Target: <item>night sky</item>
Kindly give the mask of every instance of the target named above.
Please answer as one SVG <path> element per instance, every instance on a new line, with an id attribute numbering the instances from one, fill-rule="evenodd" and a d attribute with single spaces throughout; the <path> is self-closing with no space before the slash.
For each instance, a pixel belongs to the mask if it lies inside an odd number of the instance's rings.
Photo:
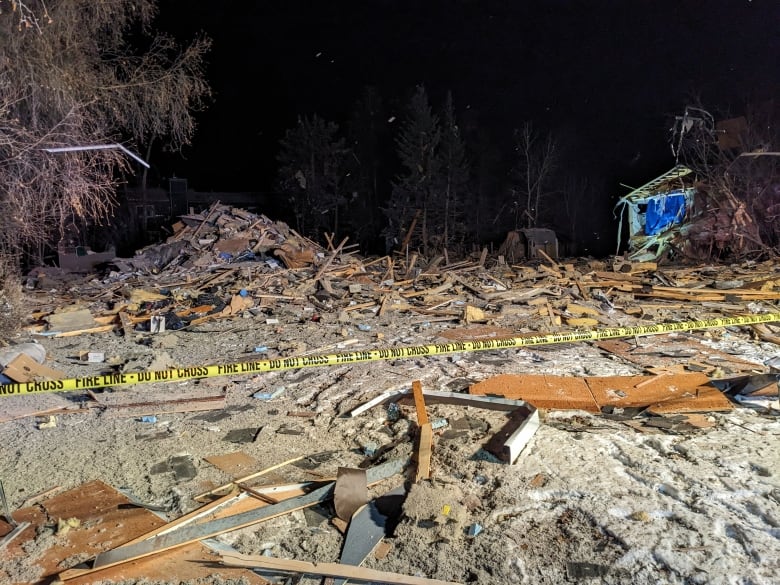
<path id="1" fill-rule="evenodd" d="M 675 164 L 666 138 L 671 119 L 696 97 L 718 118 L 743 114 L 745 100 L 769 100 L 780 84 L 780 3 L 776 0 L 576 1 L 412 0 L 219 2 L 163 0 L 159 27 L 185 39 L 202 30 L 214 40 L 208 73 L 216 97 L 210 109 L 199 116 L 199 131 L 182 158 L 160 158 L 157 162 L 158 175 L 188 177 L 191 188 L 203 191 L 272 191 L 278 140 L 300 114 L 315 114 L 343 125 L 365 85 L 376 86 L 396 127 L 410 93 L 417 84 L 424 84 L 434 106 L 440 106 L 447 90 L 452 90 L 457 113 L 466 127 L 479 127 L 498 149 L 511 149 L 511 132 L 528 119 L 562 137 L 578 153 L 566 163 L 579 167 L 604 184 L 605 198 L 625 193 L 618 183 L 642 184 Z"/>

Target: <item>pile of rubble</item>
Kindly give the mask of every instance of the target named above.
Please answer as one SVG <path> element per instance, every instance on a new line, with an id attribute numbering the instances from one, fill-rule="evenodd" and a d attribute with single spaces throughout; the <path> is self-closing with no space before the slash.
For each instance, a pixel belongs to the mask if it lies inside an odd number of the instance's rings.
<path id="1" fill-rule="evenodd" d="M 481 470 L 465 485 L 465 468 L 480 470 L 480 460 L 511 466 L 554 411 L 573 411 L 580 425 L 587 415 L 618 423 L 638 433 L 703 431 L 716 424 L 706 416 L 749 403 L 771 412 L 777 408 L 777 361 L 760 362 L 716 348 L 703 337 L 658 335 L 642 352 L 632 334 L 594 340 L 587 349 L 624 365 L 625 374 L 558 375 L 543 363 L 532 373 L 505 372 L 511 346 L 495 341 L 556 339 L 576 357 L 575 333 L 610 328 L 617 331 L 662 323 L 687 323 L 685 331 L 714 327 L 705 320 L 765 315 L 773 318 L 728 329 L 746 342 L 780 343 L 777 325 L 780 271 L 774 263 L 678 266 L 627 260 L 555 259 L 540 251 L 540 260 L 521 262 L 484 250 L 458 262 L 415 254 L 364 258 L 345 240 L 322 247 L 264 216 L 217 204 L 201 214 L 184 216 L 167 242 L 141 250 L 132 258 L 111 260 L 101 273 L 73 280 L 46 268 L 35 272 L 36 288 L 25 291 L 31 304 L 25 333 L 39 342 L 0 356 L 8 386 L 60 379 L 117 380 L 117 393 L 88 384 L 76 403 L 43 404 L 45 395 L 8 397 L 0 423 L 36 419 L 39 429 L 57 425 L 57 416 L 133 417 L 137 422 L 157 424 L 157 416 L 195 414 L 211 436 L 216 422 L 234 417 L 248 424 L 225 435 L 225 449 L 240 444 L 278 456 L 297 435 L 310 452 L 263 466 L 242 451 L 202 457 L 230 480 L 196 493 L 194 459 L 179 452 L 197 430 L 190 429 L 135 435 L 138 441 L 159 443 L 176 436 L 176 452 L 165 459 L 164 471 L 174 478 L 180 498 L 189 502 L 161 518 L 135 496 L 98 481 L 28 497 L 0 526 L 0 553 L 9 555 L 4 567 L 15 584 L 55 577 L 74 585 L 102 579 L 201 579 L 218 569 L 224 578 L 259 584 L 288 573 L 389 583 L 440 584 L 444 581 L 361 566 L 367 558 L 383 559 L 389 552 L 385 537 L 401 516 L 408 520 L 397 529 L 413 542 L 416 530 L 430 530 L 429 546 L 479 539 L 486 516 L 497 525 L 519 511 L 488 511 L 474 490 L 491 482 Z M 162 355 L 188 344 L 219 350 L 219 335 L 226 336 L 241 325 L 266 337 L 219 371 L 231 381 L 258 370 L 240 365 L 278 361 L 290 376 L 244 382 L 236 399 L 237 384 L 196 384 L 132 399 L 121 375 L 136 372 L 182 373 L 196 378 L 202 353 L 166 362 Z M 334 526 L 344 538 L 340 556 L 302 541 L 300 549 L 317 563 L 257 553 L 241 555 L 228 546 L 227 535 L 302 510 L 311 532 Z M 390 358 L 425 360 L 433 347 L 458 356 L 437 366 L 453 378 L 440 383 L 447 391 L 427 387 L 438 374 L 416 365 L 425 378 L 407 377 L 399 387 L 384 383 L 385 372 L 353 359 L 336 360 L 335 381 L 298 375 L 296 356 L 308 356 L 307 365 L 333 365 L 326 352 L 356 348 L 354 355 L 369 356 L 385 347 Z M 485 375 L 456 378 L 456 373 L 484 367 L 469 358 L 471 349 L 504 348 L 496 363 L 484 366 Z M 322 450 L 342 439 L 332 430 L 381 407 L 381 415 L 343 434 L 356 442 L 337 451 Z M 258 446 L 259 419 L 284 419 L 271 436 L 279 445 Z M 569 577 L 606 568 L 573 561 L 566 568 Z M 476 435 L 484 441 L 478 458 L 458 459 Z M 26 578 L 21 568 L 26 553 L 37 566 L 35 579 Z M 130 357 L 134 346 L 150 348 L 151 364 Z M 456 579 L 458 570 L 432 566 L 426 573 Z M 548 479 L 540 472 L 529 479 L 529 489 L 541 488 Z M 40 398 L 11 409 L 10 398 Z M 300 429 L 299 421 L 323 435 L 318 440 Z M 602 549 L 617 554 L 617 545 L 604 536 Z M 365 388 L 359 374 L 384 384 Z M 112 347 L 120 347 L 128 356 L 110 356 Z M 293 467 L 290 477 L 274 475 Z"/>

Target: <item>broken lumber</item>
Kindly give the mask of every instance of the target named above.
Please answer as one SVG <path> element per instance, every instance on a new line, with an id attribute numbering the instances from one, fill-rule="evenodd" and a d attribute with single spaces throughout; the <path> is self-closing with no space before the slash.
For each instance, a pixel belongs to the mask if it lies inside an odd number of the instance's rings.
<path id="1" fill-rule="evenodd" d="M 98 555 L 94 562 L 93 568 L 108 567 L 138 559 L 231 531 L 249 526 L 291 512 L 318 504 L 332 497 L 336 482 L 330 482 L 325 485 L 305 495 L 284 500 L 277 504 L 265 506 L 233 515 L 179 528 L 171 532 L 165 532 L 143 541 L 130 545 L 122 546 Z M 367 470 L 367 482 L 371 484 L 387 478 L 401 471 L 406 465 L 406 460 L 393 460 Z"/>
<path id="2" fill-rule="evenodd" d="M 461 585 L 455 582 L 392 573 L 337 563 L 317 563 L 287 559 L 280 559 L 262 556 L 246 555 L 238 553 L 221 553 L 222 564 L 227 566 L 249 568 L 258 568 L 270 571 L 277 571 L 319 575 L 325 577 L 343 578 L 357 581 L 383 583 L 394 585 Z"/>
<path id="3" fill-rule="evenodd" d="M 421 480 L 430 478 L 430 468 L 432 453 L 432 426 L 430 421 L 420 425 L 418 436 L 418 444 L 416 454 L 417 464 L 415 478 L 415 483 L 419 483 Z"/>

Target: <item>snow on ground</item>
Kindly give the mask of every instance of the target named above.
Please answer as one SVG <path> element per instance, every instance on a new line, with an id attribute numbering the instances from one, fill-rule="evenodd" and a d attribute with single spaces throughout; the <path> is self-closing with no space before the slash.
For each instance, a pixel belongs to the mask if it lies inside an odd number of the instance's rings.
<path id="1" fill-rule="evenodd" d="M 543 424 L 514 465 L 500 463 L 480 447 L 501 425 L 501 415 L 473 408 L 431 405 L 430 418 L 447 418 L 451 425 L 436 435 L 430 483 L 419 487 L 389 541 L 393 547 L 385 559 L 367 558 L 363 566 L 452 581 L 495 585 L 588 582 L 623 584 L 780 584 L 780 420 L 778 413 L 740 407 L 730 412 L 707 414 L 711 428 L 643 433 L 620 421 L 578 411 L 544 412 Z M 426 389 L 462 391 L 471 383 L 501 373 L 545 373 L 565 375 L 624 375 L 640 373 L 638 368 L 585 343 L 339 366 L 210 380 L 201 384 L 228 392 L 223 419 L 208 413 L 161 414 L 155 424 L 91 410 L 57 416 L 56 428 L 39 429 L 33 416 L 0 423 L 0 476 L 12 510 L 33 494 L 53 487 L 72 488 L 95 478 L 127 489 L 144 502 L 170 505 L 173 517 L 197 506 L 190 497 L 229 478 L 203 458 L 238 450 L 256 459 L 261 469 L 297 456 L 318 454 L 316 473 L 333 475 L 338 467 L 364 464 L 366 446 L 389 447 L 388 456 L 411 453 L 414 407 L 402 406 L 402 419 L 390 423 L 385 404 L 355 417 L 342 416 L 385 390 L 406 388 L 419 379 Z M 370 333 L 326 316 L 321 323 L 284 324 L 276 329 L 248 318 L 207 324 L 201 331 L 168 332 L 141 344 L 142 336 L 127 338 L 111 335 L 43 339 L 51 366 L 82 377 L 102 366 L 72 359 L 80 350 L 97 349 L 131 369 L 225 363 L 244 357 L 258 344 L 285 346 L 300 352 L 358 339 L 349 349 L 430 343 L 447 324 L 421 324 L 418 317 L 396 316 L 376 324 Z M 221 537 L 242 552 L 318 561 L 337 561 L 344 537 L 329 523 L 298 512 Z M 758 364 L 777 355 L 777 347 L 751 340 L 746 332 L 735 327 L 716 339 L 701 337 Z M 1 398 L 4 410 L 80 400 L 76 394 Z M 151 384 L 130 391 L 159 397 L 194 387 L 191 383 Z M 194 478 L 177 477 L 164 465 L 174 457 L 185 457 L 196 471 Z M 280 482 L 311 478 L 302 467 L 286 466 L 268 480 Z M 229 430 L 260 429 L 253 442 L 237 444 L 225 440 Z M 252 398 L 254 392 L 285 389 L 270 402 Z M 403 482 L 399 476 L 376 487 L 375 496 Z M 289 411 L 314 411 L 314 418 L 288 416 Z M 483 529 L 473 537 L 467 532 L 477 524 Z M 1 556 L 0 571 L 11 569 Z M 442 517 L 442 501 L 452 513 Z"/>

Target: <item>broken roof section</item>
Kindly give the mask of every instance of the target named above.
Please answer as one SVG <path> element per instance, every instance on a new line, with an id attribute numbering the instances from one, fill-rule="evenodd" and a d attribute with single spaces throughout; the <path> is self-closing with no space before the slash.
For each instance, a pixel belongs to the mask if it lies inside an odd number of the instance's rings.
<path id="1" fill-rule="evenodd" d="M 693 183 L 693 171 L 684 165 L 677 165 L 670 170 L 629 193 L 620 199 L 615 207 L 619 216 L 618 247 L 623 229 L 623 215 L 627 215 L 629 242 L 629 258 L 635 261 L 650 261 L 660 258 L 668 249 L 670 240 L 677 232 L 676 227 L 681 225 L 689 214 L 692 207 L 695 190 Z"/>

